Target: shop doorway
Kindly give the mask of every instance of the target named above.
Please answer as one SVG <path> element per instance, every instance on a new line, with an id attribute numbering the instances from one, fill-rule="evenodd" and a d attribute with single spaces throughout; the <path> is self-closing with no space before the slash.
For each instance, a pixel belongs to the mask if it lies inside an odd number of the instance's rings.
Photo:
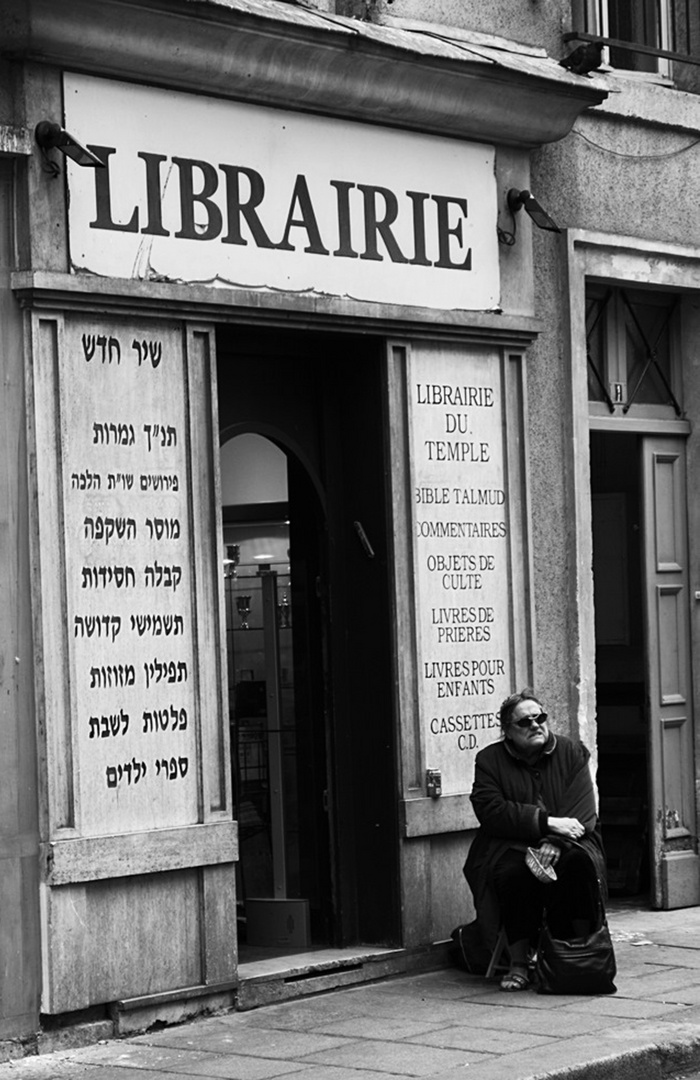
<path id="1" fill-rule="evenodd" d="M 695 851 L 694 761 L 690 650 L 684 438 L 595 431 L 591 432 L 591 481 L 593 524 L 597 716 L 601 818 L 608 860 L 608 878 L 611 895 L 649 897 L 652 907 L 667 908 L 697 903 L 698 869 Z"/>
<path id="2" fill-rule="evenodd" d="M 611 895 L 641 896 L 650 892 L 649 857 L 648 717 L 643 620 L 642 517 L 638 438 L 634 436 L 591 433 L 591 479 L 593 526 L 596 653 L 596 692 L 599 766 L 598 779 L 602 822 L 608 862 L 608 882 Z"/>
<path id="3" fill-rule="evenodd" d="M 234 804 L 239 822 L 238 912 L 240 957 L 310 950 L 326 946 L 399 943 L 396 795 L 392 701 L 391 634 L 380 343 L 338 335 L 221 329 L 217 337 L 227 651 Z"/>

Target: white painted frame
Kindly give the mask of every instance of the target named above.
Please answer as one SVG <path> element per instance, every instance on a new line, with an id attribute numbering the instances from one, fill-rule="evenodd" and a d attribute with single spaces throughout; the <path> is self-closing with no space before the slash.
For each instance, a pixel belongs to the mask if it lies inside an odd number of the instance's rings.
<path id="1" fill-rule="evenodd" d="M 692 461 L 699 455 L 688 419 L 641 418 L 597 415 L 590 408 L 588 397 L 585 296 L 586 281 L 590 278 L 619 285 L 640 285 L 672 288 L 682 291 L 700 291 L 700 254 L 696 248 L 598 232 L 571 229 L 566 232 L 567 267 L 566 284 L 569 356 L 573 485 L 574 489 L 572 511 L 575 516 L 575 528 L 570 531 L 576 545 L 571 561 L 577 605 L 574 615 L 578 631 L 580 685 L 578 724 L 578 735 L 591 747 L 596 746 L 595 635 L 592 563 L 592 514 L 590 484 L 589 433 L 593 430 L 688 436 L 689 487 L 692 491 Z M 700 553 L 691 543 L 700 526 L 700 511 L 693 505 L 696 500 L 689 503 L 690 573 L 691 582 L 699 582 Z M 700 638 L 700 611 L 691 611 L 691 632 L 694 686 L 700 685 L 700 658 L 696 644 Z M 692 408 L 692 400 L 700 401 L 700 388 L 689 384 L 687 363 L 684 370 L 685 399 Z M 681 356 L 687 350 L 681 340 Z"/>

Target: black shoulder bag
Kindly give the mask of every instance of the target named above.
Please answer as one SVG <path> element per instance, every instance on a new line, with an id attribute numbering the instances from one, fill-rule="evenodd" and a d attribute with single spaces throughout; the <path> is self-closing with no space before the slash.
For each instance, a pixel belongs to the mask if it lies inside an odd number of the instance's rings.
<path id="1" fill-rule="evenodd" d="M 604 907 L 599 880 L 597 886 L 597 910 L 593 929 L 585 938 L 559 939 L 554 937 L 548 925 L 545 912 L 540 933 L 535 966 L 539 993 L 565 995 L 594 995 L 615 993 L 617 989 L 613 981 L 617 971 L 615 956 Z"/>

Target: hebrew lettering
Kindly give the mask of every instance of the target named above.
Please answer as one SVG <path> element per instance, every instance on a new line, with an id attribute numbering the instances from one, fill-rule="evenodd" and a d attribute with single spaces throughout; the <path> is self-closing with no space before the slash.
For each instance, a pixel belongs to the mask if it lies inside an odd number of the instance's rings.
<path id="1" fill-rule="evenodd" d="M 164 540 L 176 540 L 180 538 L 180 522 L 178 518 L 153 518 L 147 517 L 145 522 L 148 533 L 149 539 Z"/>
<path id="2" fill-rule="evenodd" d="M 188 771 L 189 765 L 189 761 L 187 757 L 171 757 L 170 759 L 164 758 L 156 760 L 155 764 L 156 770 L 156 775 L 160 775 L 164 778 L 172 781 L 184 778 Z"/>
<path id="3" fill-rule="evenodd" d="M 84 360 L 89 363 L 95 358 L 99 359 L 101 363 L 120 364 L 121 360 L 121 348 L 118 339 L 112 336 L 89 334 L 84 333 L 81 338 Z"/>
<path id="4" fill-rule="evenodd" d="M 121 784 L 129 785 L 138 784 L 146 778 L 148 771 L 148 767 L 146 762 L 140 761 L 134 757 L 129 761 L 113 765 L 107 766 L 105 771 L 106 775 L 106 782 L 108 787 L 115 788 Z"/>
<path id="5" fill-rule="evenodd" d="M 107 738 L 126 735 L 129 728 L 129 715 L 125 713 L 122 708 L 118 713 L 108 714 L 110 715 L 92 716 L 89 719 L 89 738 Z"/>
<path id="6" fill-rule="evenodd" d="M 146 434 L 147 442 L 147 447 L 149 452 L 157 448 L 173 447 L 177 447 L 177 430 L 175 426 L 156 423 L 154 424 L 144 424 L 143 430 Z"/>
<path id="7" fill-rule="evenodd" d="M 143 724 L 142 733 L 149 734 L 171 731 L 185 731 L 187 727 L 187 712 L 185 708 L 179 708 L 172 704 L 159 709 L 143 711 Z"/>
<path id="8" fill-rule="evenodd" d="M 148 635 L 157 636 L 177 636 L 184 633 L 184 618 L 180 615 L 173 615 L 148 614 L 144 615 L 131 615 L 131 629 L 140 636 Z"/>
<path id="9" fill-rule="evenodd" d="M 99 689 L 134 686 L 136 679 L 136 667 L 130 664 L 94 666 L 90 668 L 90 689 Z"/>
<path id="10" fill-rule="evenodd" d="M 157 560 L 153 564 L 147 565 L 144 569 L 144 583 L 146 587 L 155 588 L 164 588 L 176 591 L 182 580 L 182 568 L 178 565 L 160 565 Z"/>
<path id="11" fill-rule="evenodd" d="M 90 616 L 76 616 L 74 618 L 74 636 L 84 638 L 103 637 L 107 640 L 115 641 L 121 630 L 122 621 L 121 616 L 114 615 Z"/>
<path id="12" fill-rule="evenodd" d="M 73 488 L 83 491 L 88 490 L 100 490 L 101 486 L 101 474 L 86 470 L 79 473 L 72 473 L 71 478 L 71 484 Z"/>
<path id="13" fill-rule="evenodd" d="M 155 369 L 159 366 L 162 358 L 162 342 L 151 340 L 139 340 L 135 338 L 132 342 L 132 348 L 137 352 L 139 368 L 143 364 L 150 363 L 151 367 Z"/>
<path id="14" fill-rule="evenodd" d="M 188 372 L 181 326 L 166 320 L 84 317 L 68 312 L 65 317 L 56 383 L 60 399 L 62 444 L 59 498 L 65 525 L 56 562 L 65 569 L 65 612 L 69 655 L 63 668 L 71 686 L 54 691 L 69 700 L 78 718 L 71 745 L 77 756 L 74 773 L 75 794 L 84 826 L 95 836 L 198 820 L 196 745 L 197 676 L 193 632 L 196 576 L 186 574 L 193 552 L 190 493 Z M 42 539 L 42 555 L 50 550 Z"/>
<path id="15" fill-rule="evenodd" d="M 143 665 L 147 689 L 153 684 L 164 682 L 170 683 L 168 684 L 187 682 L 188 678 L 188 670 L 186 662 L 172 660 L 163 662 L 155 660 Z"/>
<path id="16" fill-rule="evenodd" d="M 135 540 L 137 536 L 137 524 L 134 517 L 105 517 L 99 516 L 95 518 L 89 516 L 84 518 L 84 533 L 85 539 L 100 541 L 108 545 L 116 540 Z"/>
<path id="17" fill-rule="evenodd" d="M 133 566 L 115 566 L 100 565 L 102 566 L 81 567 L 81 588 L 86 589 L 104 589 L 112 585 L 117 589 L 135 588 L 136 584 L 136 574 Z"/>
<path id="18" fill-rule="evenodd" d="M 141 491 L 148 492 L 179 491 L 179 477 L 175 474 L 141 474 L 140 479 L 140 485 Z"/>
<path id="19" fill-rule="evenodd" d="M 112 491 L 122 489 L 120 490 L 128 491 L 132 489 L 134 484 L 134 477 L 133 473 L 108 473 L 107 478 L 108 486 L 108 490 Z"/>
<path id="20" fill-rule="evenodd" d="M 117 423 L 113 421 L 104 423 L 95 421 L 92 426 L 93 438 L 93 444 L 107 446 L 121 446 L 125 447 L 134 446 L 136 439 L 134 426 L 130 423 Z"/>

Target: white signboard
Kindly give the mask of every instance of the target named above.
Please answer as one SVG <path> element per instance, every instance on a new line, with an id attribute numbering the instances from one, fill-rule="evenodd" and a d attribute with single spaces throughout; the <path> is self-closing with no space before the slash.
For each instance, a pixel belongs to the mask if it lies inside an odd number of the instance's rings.
<path id="1" fill-rule="evenodd" d="M 512 691 L 511 605 L 502 384 L 499 355 L 486 349 L 463 354 L 431 352 L 411 357 L 409 386 L 414 494 L 413 507 L 418 653 L 419 706 L 425 741 L 426 767 L 441 770 L 444 795 L 471 789 L 474 758 L 479 749 L 499 737 L 498 707 Z"/>
<path id="2" fill-rule="evenodd" d="M 83 830 L 90 836 L 193 823 L 198 820 L 196 665 L 193 642 L 194 627 L 188 451 L 183 347 L 179 328 L 133 322 L 66 319 L 64 356 L 60 376 L 67 610 L 79 793 Z"/>
<path id="3" fill-rule="evenodd" d="M 74 270 L 115 277 L 187 282 L 446 309 L 490 310 L 500 306 L 494 147 L 70 74 L 65 76 L 65 128 L 81 142 L 95 150 L 108 167 L 95 169 L 68 164 L 70 196 L 69 218 L 71 259 Z"/>

